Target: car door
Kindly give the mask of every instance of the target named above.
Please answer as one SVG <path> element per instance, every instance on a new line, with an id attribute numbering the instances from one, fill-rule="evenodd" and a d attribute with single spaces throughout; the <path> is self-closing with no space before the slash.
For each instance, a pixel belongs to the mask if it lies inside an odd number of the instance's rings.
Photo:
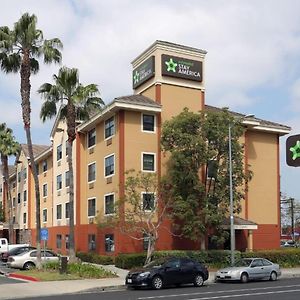
<path id="1" fill-rule="evenodd" d="M 181 264 L 180 277 L 182 281 L 182 283 L 189 283 L 193 282 L 195 277 L 196 271 L 195 263 L 192 260 L 188 259 L 181 259 Z"/>
<path id="2" fill-rule="evenodd" d="M 251 279 L 259 279 L 264 277 L 264 267 L 262 261 L 262 259 L 254 259 L 251 264 L 250 266 L 249 273 L 250 273 L 249 275 Z"/>
<path id="3" fill-rule="evenodd" d="M 180 260 L 178 259 L 173 259 L 175 260 L 170 260 L 165 263 L 164 266 L 164 279 L 165 283 L 169 285 L 174 284 L 180 283 L 181 282 L 180 273 Z"/>
<path id="4" fill-rule="evenodd" d="M 273 264 L 269 261 L 266 259 L 262 259 L 263 264 L 264 268 L 264 277 L 265 277 L 269 278 L 271 273 L 273 269 Z"/>

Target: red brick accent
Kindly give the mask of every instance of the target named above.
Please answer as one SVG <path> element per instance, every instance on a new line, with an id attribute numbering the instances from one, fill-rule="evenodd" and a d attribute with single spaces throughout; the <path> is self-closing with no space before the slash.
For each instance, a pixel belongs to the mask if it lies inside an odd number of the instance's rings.
<path id="1" fill-rule="evenodd" d="M 279 248 L 280 244 L 280 226 L 275 224 L 259 224 L 257 230 L 253 230 L 253 247 L 255 250 L 262 249 L 274 249 Z"/>

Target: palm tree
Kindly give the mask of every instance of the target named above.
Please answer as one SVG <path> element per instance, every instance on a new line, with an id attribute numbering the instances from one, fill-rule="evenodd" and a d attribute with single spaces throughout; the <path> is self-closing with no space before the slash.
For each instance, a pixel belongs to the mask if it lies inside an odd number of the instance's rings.
<path id="1" fill-rule="evenodd" d="M 14 236 L 13 231 L 13 227 L 12 204 L 12 200 L 10 186 L 9 178 L 8 161 L 8 157 L 13 155 L 17 157 L 20 152 L 20 146 L 13 135 L 11 129 L 7 127 L 5 123 L 1 123 L 0 126 L 0 148 L 1 164 L 2 166 L 5 185 L 5 191 L 7 200 L 5 206 L 5 211 L 8 212 L 9 226 L 9 240 L 11 244 Z"/>
<path id="2" fill-rule="evenodd" d="M 20 72 L 21 82 L 21 89 L 20 87 L 21 98 L 22 114 L 27 141 L 29 156 L 31 165 L 34 166 L 34 159 L 30 127 L 30 114 L 31 110 L 30 103 L 30 92 L 31 88 L 30 79 L 31 74 L 36 74 L 39 70 L 39 64 L 38 59 L 43 55 L 43 61 L 47 64 L 52 62 L 59 63 L 61 60 L 61 52 L 58 50 L 62 48 L 62 42 L 57 38 L 49 40 L 44 39 L 42 31 L 36 28 L 37 20 L 37 16 L 24 13 L 21 17 L 14 25 L 11 31 L 8 26 L 0 27 L 0 67 L 5 73 Z M 41 268 L 40 237 L 40 230 L 41 226 L 40 215 L 40 195 L 38 177 L 36 169 L 32 166 L 31 170 L 34 178 L 36 202 L 36 232 L 37 254 L 37 267 Z"/>
<path id="3" fill-rule="evenodd" d="M 68 144 L 67 150 L 68 154 L 68 162 L 70 183 L 69 188 L 69 200 L 70 212 L 69 223 L 70 261 L 76 261 L 75 250 L 74 225 L 74 181 L 72 155 L 72 146 L 76 136 L 76 120 L 87 120 L 94 113 L 101 110 L 101 109 L 104 104 L 100 97 L 97 96 L 99 92 L 96 84 L 90 84 L 84 87 L 79 81 L 79 76 L 78 69 L 72 68 L 62 67 L 59 71 L 58 75 L 53 75 L 54 85 L 49 83 L 45 83 L 40 87 L 38 91 L 45 100 L 42 106 L 40 116 L 43 122 L 47 119 L 54 117 L 58 112 L 57 107 L 60 106 L 60 118 L 65 119 L 67 124 Z"/>

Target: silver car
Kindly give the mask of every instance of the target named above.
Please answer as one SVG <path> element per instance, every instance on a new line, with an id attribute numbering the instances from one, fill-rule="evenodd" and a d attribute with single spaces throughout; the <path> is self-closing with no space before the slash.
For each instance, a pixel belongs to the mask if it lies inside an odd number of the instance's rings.
<path id="1" fill-rule="evenodd" d="M 276 281 L 279 276 L 281 276 L 281 271 L 279 265 L 275 264 L 268 260 L 263 258 L 246 258 L 239 261 L 232 267 L 221 269 L 216 272 L 215 281 L 240 281 L 245 284 L 249 280 L 268 279 L 272 281 Z"/>
<path id="2" fill-rule="evenodd" d="M 17 255 L 8 257 L 8 259 L 7 266 L 11 268 L 15 268 L 28 270 L 35 267 L 36 266 L 37 256 L 37 250 L 33 250 Z M 41 255 L 42 263 L 49 262 L 57 262 L 59 261 L 59 257 L 53 252 L 49 250 L 41 250 Z"/>

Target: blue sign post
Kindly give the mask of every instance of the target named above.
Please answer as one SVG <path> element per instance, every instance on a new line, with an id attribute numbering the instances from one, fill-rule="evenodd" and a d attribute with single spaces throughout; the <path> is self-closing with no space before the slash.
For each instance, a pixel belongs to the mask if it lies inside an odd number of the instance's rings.
<path id="1" fill-rule="evenodd" d="M 46 245 L 46 241 L 48 241 L 48 237 L 49 237 L 48 233 L 48 229 L 46 228 L 42 228 L 40 231 L 40 238 L 43 242 L 44 240 L 44 258 L 45 256 L 45 251 Z"/>

